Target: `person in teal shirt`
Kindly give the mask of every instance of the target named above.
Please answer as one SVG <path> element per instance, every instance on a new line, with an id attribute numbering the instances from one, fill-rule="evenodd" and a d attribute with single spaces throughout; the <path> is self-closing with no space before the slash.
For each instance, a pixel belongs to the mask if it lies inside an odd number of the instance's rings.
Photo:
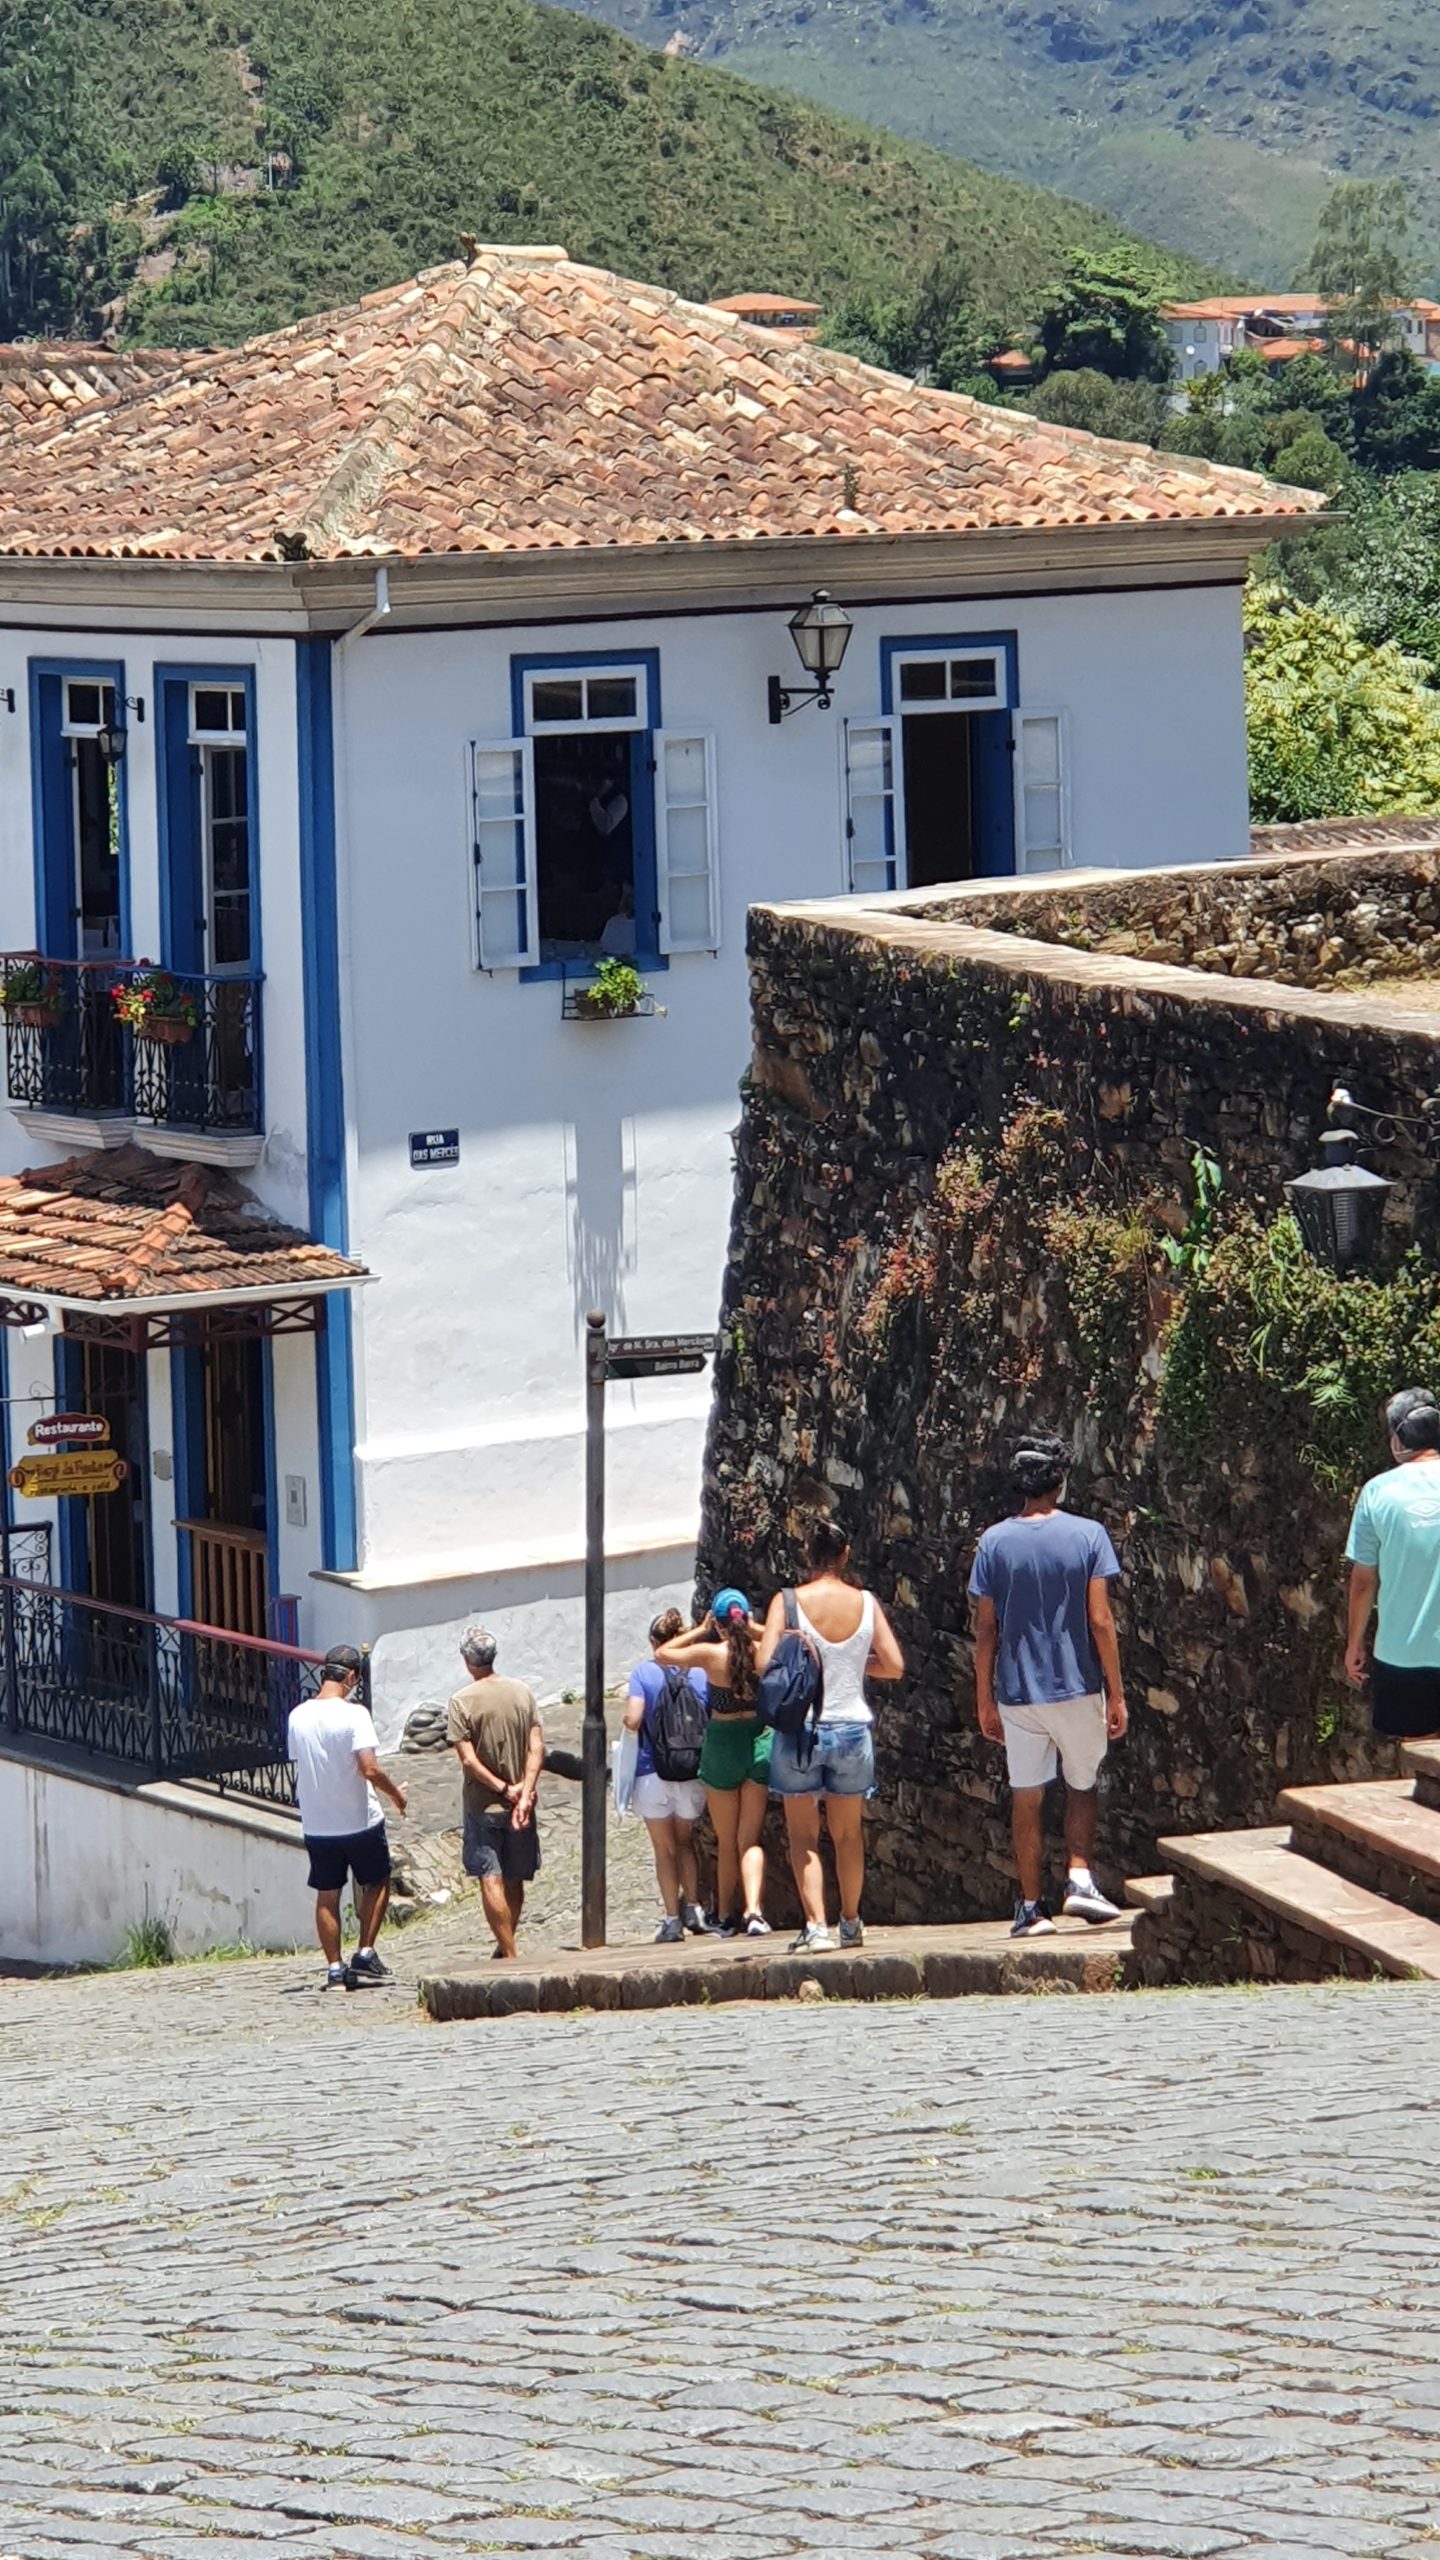
<path id="1" fill-rule="evenodd" d="M 1440 1736 L 1440 1409 L 1428 1389 L 1407 1389 L 1391 1399 L 1384 1410 L 1395 1466 L 1366 1483 L 1353 1514 L 1345 1555 L 1351 1566 L 1345 1671 L 1354 1687 L 1370 1682 L 1373 1730 L 1381 1736 L 1413 1739 Z M 1378 1605 L 1373 1660 L 1366 1662 L 1370 1620 Z"/>

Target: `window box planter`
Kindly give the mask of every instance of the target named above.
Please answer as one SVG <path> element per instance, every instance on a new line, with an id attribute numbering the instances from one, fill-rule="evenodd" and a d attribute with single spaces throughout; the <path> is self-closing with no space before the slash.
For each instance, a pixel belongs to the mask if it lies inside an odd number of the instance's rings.
<path id="1" fill-rule="evenodd" d="M 41 1031 L 53 1028 L 64 1012 L 65 990 L 60 970 L 40 959 L 7 960 L 0 969 L 0 1004 L 11 1021 L 26 1028 Z"/>
<path id="2" fill-rule="evenodd" d="M 563 982 L 562 1018 L 567 1020 L 612 1021 L 648 1017 L 663 1011 L 631 962 L 614 958 L 601 961 L 593 976 L 577 982 Z"/>
<path id="3" fill-rule="evenodd" d="M 135 1037 L 148 1042 L 163 1045 L 180 1045 L 190 1042 L 196 1026 L 181 1015 L 151 1014 L 133 1026 Z"/>
<path id="4" fill-rule="evenodd" d="M 57 999 L 11 1002 L 5 1008 L 10 1019 L 23 1027 L 38 1031 L 46 1031 L 54 1028 L 59 1022 L 63 1009 L 61 1002 Z"/>
<path id="5" fill-rule="evenodd" d="M 201 1017 L 199 981 L 178 977 L 156 964 L 142 961 L 134 974 L 124 978 L 110 992 L 116 1018 L 137 1040 L 165 1046 L 184 1044 L 191 1039 Z"/>

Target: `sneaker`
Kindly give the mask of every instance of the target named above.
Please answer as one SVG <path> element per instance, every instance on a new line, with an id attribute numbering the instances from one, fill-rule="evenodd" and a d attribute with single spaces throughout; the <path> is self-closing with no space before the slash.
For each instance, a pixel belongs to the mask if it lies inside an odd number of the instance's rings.
<path id="1" fill-rule="evenodd" d="M 807 1923 L 791 1943 L 789 1950 L 792 1954 L 828 1950 L 832 1948 L 834 1943 L 827 1927 Z"/>
<path id="2" fill-rule="evenodd" d="M 345 1964 L 336 1964 L 327 1968 L 326 1981 L 326 1988 L 334 1988 L 344 1986 L 346 1971 Z"/>
<path id="3" fill-rule="evenodd" d="M 667 1915 L 663 1920 L 654 1940 L 655 1944 L 672 1944 L 683 1943 L 685 1931 L 679 1915 Z"/>
<path id="4" fill-rule="evenodd" d="M 391 1972 L 382 1962 L 373 1949 L 362 1954 L 357 1952 L 344 1969 L 344 1985 L 347 1991 L 381 1984 L 392 1980 Z"/>
<path id="5" fill-rule="evenodd" d="M 839 1931 L 839 1944 L 842 1949 L 858 1949 L 864 1945 L 864 1927 L 861 1918 L 847 1919 L 842 1916 Z"/>
<path id="6" fill-rule="evenodd" d="M 708 1916 L 698 1903 L 689 1903 L 681 1901 L 680 1914 L 684 1930 L 696 1936 L 713 1933 L 716 1925 L 712 1914 Z"/>
<path id="7" fill-rule="evenodd" d="M 746 1915 L 742 1924 L 744 1933 L 750 1937 L 761 1937 L 772 1934 L 770 1925 L 759 1912 Z"/>
<path id="8" fill-rule="evenodd" d="M 1079 1917 L 1094 1926 L 1116 1920 L 1122 1915 L 1119 1908 L 1099 1891 L 1091 1879 L 1080 1881 L 1072 1879 L 1068 1884 L 1062 1906 L 1064 1915 Z"/>
<path id="9" fill-rule="evenodd" d="M 712 1933 L 724 1939 L 733 1938 L 740 1934 L 740 1925 L 732 1916 L 721 1919 L 715 1919 L 712 1925 Z"/>
<path id="10" fill-rule="evenodd" d="M 1010 1934 L 1014 1938 L 1025 1938 L 1054 1933 L 1054 1922 L 1044 1901 L 1029 1903 L 1023 1900 L 1018 1903 Z"/>

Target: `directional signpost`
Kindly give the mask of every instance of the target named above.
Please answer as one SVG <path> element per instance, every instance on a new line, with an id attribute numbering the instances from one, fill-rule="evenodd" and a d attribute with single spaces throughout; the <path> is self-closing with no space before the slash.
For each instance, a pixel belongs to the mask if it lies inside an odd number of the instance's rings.
<path id="1" fill-rule="evenodd" d="M 602 1313 L 587 1316 L 585 1351 L 586 1409 L 585 1715 L 582 1736 L 582 1945 L 588 1949 L 606 1943 L 606 1734 L 604 1708 L 605 1490 L 605 1390 L 607 1382 L 699 1373 L 716 1352 L 716 1334 L 608 1337 Z"/>

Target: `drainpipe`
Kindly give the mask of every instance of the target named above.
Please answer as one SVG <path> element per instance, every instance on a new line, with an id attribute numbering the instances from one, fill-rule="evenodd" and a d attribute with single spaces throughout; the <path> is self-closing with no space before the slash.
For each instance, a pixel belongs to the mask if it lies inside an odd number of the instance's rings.
<path id="1" fill-rule="evenodd" d="M 366 636 L 390 615 L 391 609 L 388 566 L 378 566 L 375 572 L 375 595 L 373 605 L 360 619 L 341 634 L 339 644 L 342 648 Z"/>

